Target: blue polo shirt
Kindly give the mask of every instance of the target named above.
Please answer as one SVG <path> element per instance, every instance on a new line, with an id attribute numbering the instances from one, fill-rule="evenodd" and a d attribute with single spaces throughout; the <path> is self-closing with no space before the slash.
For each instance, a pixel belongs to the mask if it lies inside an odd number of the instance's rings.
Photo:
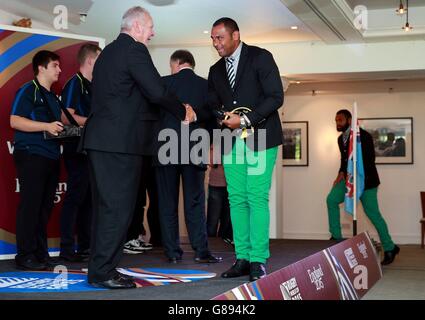
<path id="1" fill-rule="evenodd" d="M 91 92 L 91 82 L 84 77 L 79 71 L 78 73 L 68 80 L 63 89 L 61 95 L 61 100 L 66 108 L 71 108 L 75 110 L 75 114 L 79 115 L 87 118 L 90 112 Z M 69 154 L 74 154 L 77 152 L 79 139 L 71 139 L 63 142 L 63 151 L 65 156 Z"/>
<path id="2" fill-rule="evenodd" d="M 81 73 L 77 73 L 70 79 L 68 81 L 64 87 L 61 96 L 61 100 L 64 104 L 66 108 L 70 108 L 74 109 L 76 114 L 87 118 L 90 112 L 91 92 L 91 82 L 84 77 Z"/>
<path id="3" fill-rule="evenodd" d="M 54 93 L 48 91 L 42 86 L 38 87 L 33 80 L 23 85 L 18 91 L 15 97 L 12 107 L 11 115 L 21 116 L 31 120 L 49 123 L 55 121 L 60 121 L 61 117 L 61 111 L 60 106 Z M 54 139 L 52 140 L 45 140 L 43 136 L 43 132 L 27 132 L 15 130 L 14 139 L 14 150 L 25 150 L 31 154 L 35 154 L 56 160 L 60 158 L 60 142 Z M 48 100 L 49 106 L 40 94 L 40 90 L 43 90 L 45 96 Z"/>

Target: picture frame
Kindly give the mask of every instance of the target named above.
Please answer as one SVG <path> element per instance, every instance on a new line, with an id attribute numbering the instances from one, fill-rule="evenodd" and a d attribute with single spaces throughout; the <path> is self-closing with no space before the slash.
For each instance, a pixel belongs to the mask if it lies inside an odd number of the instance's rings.
<path id="1" fill-rule="evenodd" d="M 282 121 L 283 136 L 282 157 L 282 166 L 309 166 L 308 143 L 308 121 Z"/>
<path id="2" fill-rule="evenodd" d="M 359 118 L 359 126 L 370 133 L 374 141 L 376 164 L 414 164 L 413 149 L 413 117 L 401 117 L 397 118 L 393 118 Z"/>

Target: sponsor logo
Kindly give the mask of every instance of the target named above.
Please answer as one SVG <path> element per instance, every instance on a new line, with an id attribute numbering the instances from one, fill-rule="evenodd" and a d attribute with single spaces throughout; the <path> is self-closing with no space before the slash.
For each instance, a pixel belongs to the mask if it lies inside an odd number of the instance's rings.
<path id="1" fill-rule="evenodd" d="M 367 247 L 364 241 L 361 242 L 357 244 L 358 249 L 362 255 L 364 259 L 367 259 L 368 257 Z"/>
<path id="2" fill-rule="evenodd" d="M 284 300 L 302 300 L 302 297 L 295 277 L 294 277 L 290 279 L 281 284 L 280 285 L 280 289 Z"/>
<path id="3" fill-rule="evenodd" d="M 321 265 L 319 264 L 317 268 L 317 270 L 313 265 L 313 270 L 308 269 L 307 271 L 310 279 L 311 283 L 314 283 L 316 287 L 316 291 L 318 291 L 322 289 L 324 289 L 324 284 L 322 280 L 323 274 L 324 276 L 323 271 Z"/>
<path id="4" fill-rule="evenodd" d="M 85 291 L 100 290 L 90 286 L 87 283 L 86 275 L 82 274 L 69 274 L 65 272 L 58 273 L 48 272 L 12 272 L 0 274 L 0 292 L 56 292 Z"/>
<path id="5" fill-rule="evenodd" d="M 344 254 L 351 269 L 352 269 L 359 264 L 358 263 L 353 251 L 351 247 L 344 251 Z"/>

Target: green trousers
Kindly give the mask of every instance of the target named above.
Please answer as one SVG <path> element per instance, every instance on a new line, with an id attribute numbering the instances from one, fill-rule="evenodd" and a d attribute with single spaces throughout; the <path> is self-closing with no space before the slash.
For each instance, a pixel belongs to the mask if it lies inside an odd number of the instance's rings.
<path id="1" fill-rule="evenodd" d="M 388 251 L 394 249 L 394 244 L 389 233 L 387 225 L 380 212 L 377 199 L 377 188 L 373 188 L 365 190 L 360 198 L 364 211 L 378 232 L 384 251 Z M 330 232 L 335 239 L 341 239 L 340 210 L 339 205 L 344 202 L 345 192 L 346 192 L 345 181 L 344 179 L 332 188 L 327 198 L 327 202 L 329 225 Z"/>
<path id="2" fill-rule="evenodd" d="M 243 259 L 253 262 L 265 263 L 270 256 L 269 247 L 269 226 L 270 222 L 269 201 L 269 193 L 271 185 L 272 175 L 273 170 L 276 160 L 278 147 L 271 148 L 263 151 L 257 152 L 253 151 L 246 146 L 243 140 L 235 139 L 237 140 L 229 154 L 223 156 L 223 163 L 228 190 L 232 224 L 234 235 L 235 250 L 237 259 Z"/>

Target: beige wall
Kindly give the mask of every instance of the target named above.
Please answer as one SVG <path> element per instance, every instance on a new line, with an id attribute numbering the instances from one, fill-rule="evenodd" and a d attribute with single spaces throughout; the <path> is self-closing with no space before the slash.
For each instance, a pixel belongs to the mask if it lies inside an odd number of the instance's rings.
<path id="1" fill-rule="evenodd" d="M 414 165 L 378 165 L 378 170 L 381 180 L 378 195 L 381 210 L 387 222 L 390 232 L 397 243 L 420 243 L 420 226 L 419 221 L 421 214 L 419 192 L 425 190 L 425 146 L 422 138 L 425 134 L 425 81 L 393 81 L 292 85 L 286 94 L 284 120 L 289 121 L 309 121 L 309 167 L 283 167 L 282 174 L 278 179 L 282 179 L 281 193 L 283 210 L 281 220 L 283 238 L 329 239 L 325 200 L 339 167 L 339 152 L 336 139 L 338 135 L 335 128 L 334 119 L 336 111 L 342 108 L 351 108 L 353 101 L 357 100 L 359 117 L 413 117 Z M 358 232 L 368 230 L 372 236 L 377 239 L 377 233 L 364 214 L 360 205 L 358 219 Z M 343 235 L 351 235 L 351 218 L 342 212 Z M 310 94 L 312 89 L 317 90 L 317 95 Z M 389 88 L 393 88 L 391 94 Z"/>

